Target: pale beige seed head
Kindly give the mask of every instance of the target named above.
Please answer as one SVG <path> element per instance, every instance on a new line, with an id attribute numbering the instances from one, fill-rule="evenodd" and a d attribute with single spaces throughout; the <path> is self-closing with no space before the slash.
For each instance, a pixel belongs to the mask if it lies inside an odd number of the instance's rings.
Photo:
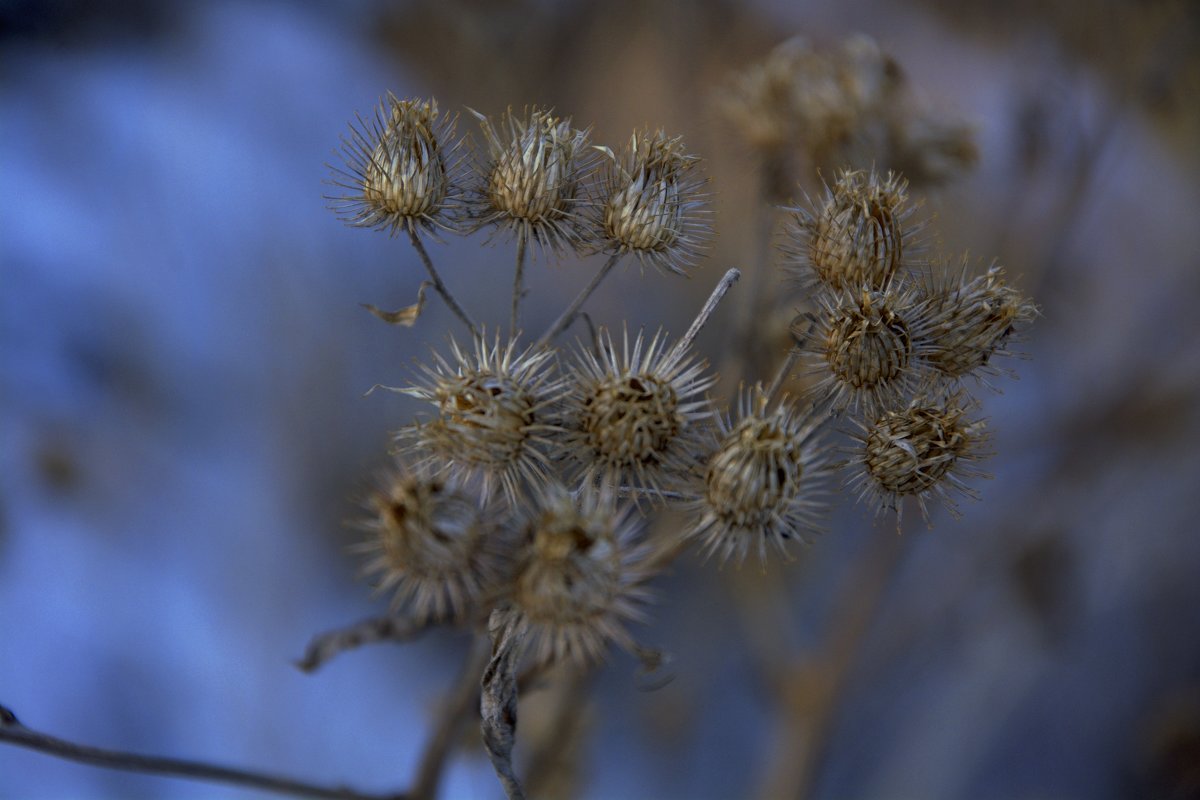
<path id="1" fill-rule="evenodd" d="M 342 143 L 348 171 L 335 170 L 335 184 L 349 193 L 334 199 L 334 207 L 350 225 L 389 229 L 393 234 L 402 229 L 416 231 L 421 228 L 450 227 L 449 215 L 459 198 L 460 190 L 457 184 L 458 144 L 453 137 L 454 119 L 439 116 L 436 100 L 400 100 L 389 94 L 376 110 L 373 120 L 352 129 L 351 138 Z"/>
<path id="2" fill-rule="evenodd" d="M 551 376 L 553 352 L 544 349 L 519 351 L 513 339 L 502 345 L 498 334 L 490 344 L 482 335 L 476 338 L 473 354 L 464 352 L 452 341 L 450 361 L 438 356 L 434 367 L 423 367 L 423 382 L 399 391 L 432 403 L 438 411 L 436 418 L 400 432 L 399 437 L 411 441 L 410 448 L 424 459 L 432 459 L 458 473 L 482 478 L 486 494 L 498 482 L 512 507 L 516 507 L 527 485 L 536 485 L 547 480 L 548 454 L 556 448 L 554 438 L 560 429 L 549 420 L 549 409 L 560 400 L 564 384 Z"/>
<path id="3" fill-rule="evenodd" d="M 378 592 L 393 592 L 393 609 L 403 608 L 418 619 L 462 619 L 497 581 L 500 565 L 499 553 L 491 545 L 486 511 L 477 494 L 469 493 L 453 479 L 436 476 L 421 468 L 403 468 L 387 474 L 366 502 L 371 515 L 358 524 L 372 535 L 370 539 L 355 549 L 370 556 L 363 574 L 378 576 Z"/>
<path id="4" fill-rule="evenodd" d="M 476 114 L 487 146 L 487 155 L 477 167 L 482 180 L 472 204 L 477 226 L 493 224 L 526 238 L 551 247 L 581 244 L 580 226 L 582 205 L 581 189 L 595 164 L 587 145 L 588 133 L 572 128 L 570 120 L 556 117 L 549 111 L 534 107 L 518 118 L 510 109 L 496 127 L 483 115 Z"/>
<path id="5" fill-rule="evenodd" d="M 710 232 L 704 209 L 703 178 L 698 171 L 698 158 L 687 154 L 681 139 L 668 137 L 661 131 L 652 134 L 646 131 L 633 133 L 628 145 L 619 157 L 607 150 L 608 166 L 597 202 L 600 234 L 607 247 L 615 251 L 636 254 L 642 262 L 680 275 L 693 264 Z"/>
<path id="6" fill-rule="evenodd" d="M 741 398 L 739 420 L 723 423 L 719 438 L 706 464 L 699 500 L 691 504 L 698 518 L 688 535 L 698 538 L 707 553 L 743 559 L 748 550 L 757 550 L 761 559 L 765 559 L 768 542 L 784 553 L 786 540 L 802 539 L 818 530 L 817 520 L 825 505 L 825 487 L 829 474 L 825 448 L 818 440 L 819 420 L 814 416 L 798 416 L 786 402 L 770 408 L 759 387 Z"/>
<path id="7" fill-rule="evenodd" d="M 561 486 L 551 485 L 541 492 L 536 507 L 526 523 L 524 549 L 513 585 L 511 601 L 527 634 L 527 644 L 536 660 L 544 662 L 567 659 L 579 662 L 599 661 L 610 642 L 630 649 L 633 644 L 624 624 L 640 618 L 638 604 L 645 598 L 641 585 L 650 575 L 641 567 L 644 554 L 633 543 L 638 530 L 635 518 L 625 509 L 616 508 L 610 495 L 585 488 L 577 498 Z"/>

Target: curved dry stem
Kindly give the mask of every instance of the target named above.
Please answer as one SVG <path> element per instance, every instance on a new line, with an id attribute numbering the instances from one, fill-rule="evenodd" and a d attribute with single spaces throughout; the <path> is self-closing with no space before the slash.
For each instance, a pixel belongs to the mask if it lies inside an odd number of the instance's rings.
<path id="1" fill-rule="evenodd" d="M 0 741 L 37 751 L 58 758 L 106 768 L 233 785 L 279 794 L 313 798 L 329 798 L 335 800 L 409 800 L 406 793 L 366 794 L 344 787 L 323 786 L 280 776 L 188 760 L 137 754 L 78 744 L 25 727 L 10 709 L 0 705 Z"/>
<path id="2" fill-rule="evenodd" d="M 366 619 L 348 626 L 327 632 L 314 637 L 306 648 L 304 656 L 293 663 L 302 671 L 310 673 L 315 671 L 327 662 L 342 653 L 369 644 L 387 641 L 394 642 L 405 642 L 417 637 L 428 628 L 427 623 L 407 617 L 395 616 L 385 616 Z"/>

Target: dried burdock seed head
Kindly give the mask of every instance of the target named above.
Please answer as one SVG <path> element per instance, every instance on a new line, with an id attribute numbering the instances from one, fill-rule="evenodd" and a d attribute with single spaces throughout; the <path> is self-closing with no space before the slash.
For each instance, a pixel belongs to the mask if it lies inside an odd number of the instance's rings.
<path id="1" fill-rule="evenodd" d="M 359 526 L 370 533 L 370 539 L 354 549 L 370 557 L 362 573 L 379 576 L 377 592 L 393 592 L 392 609 L 403 609 L 420 620 L 464 619 L 485 594 L 494 590 L 502 572 L 502 555 L 488 520 L 492 516 L 477 493 L 469 492 L 452 477 L 433 476 L 426 468 L 400 468 L 384 476 L 366 502 L 371 515 L 359 522 Z"/>
<path id="2" fill-rule="evenodd" d="M 821 418 L 815 413 L 799 416 L 785 400 L 772 408 L 759 386 L 740 397 L 738 420 L 721 420 L 716 443 L 705 468 L 702 485 L 697 488 L 698 499 L 689 504 L 696 519 L 687 535 L 698 540 L 708 556 L 717 553 L 723 561 L 732 557 L 741 562 L 749 550 L 757 550 L 760 559 L 765 561 L 768 543 L 786 555 L 786 541 L 793 539 L 804 541 L 819 530 L 819 519 L 826 507 L 831 468 L 827 458 L 828 448 L 820 442 Z"/>
<path id="3" fill-rule="evenodd" d="M 343 152 L 347 170 L 334 168 L 333 184 L 345 190 L 347 194 L 330 198 L 341 219 L 352 225 L 388 230 L 393 235 L 402 229 L 412 232 L 436 228 L 450 229 L 449 215 L 461 195 L 458 176 L 459 142 L 454 137 L 454 117 L 439 116 L 436 100 L 400 100 L 389 93 L 369 121 L 359 117 L 357 126 L 352 125 L 350 139 L 343 139 Z"/>
<path id="4" fill-rule="evenodd" d="M 589 132 L 573 129 L 569 119 L 560 119 L 548 111 L 534 107 L 517 117 L 510 108 L 497 126 L 482 114 L 472 111 L 479 121 L 487 151 L 476 165 L 479 182 L 471 197 L 471 214 L 477 227 L 495 225 L 523 239 L 556 249 L 580 246 L 583 204 L 582 187 L 595 166 L 594 152 L 587 145 Z"/>
<path id="5" fill-rule="evenodd" d="M 967 263 L 965 258 L 959 275 L 940 281 L 935 281 L 925 290 L 932 343 L 929 360 L 934 369 L 943 376 L 954 381 L 972 374 L 986 382 L 984 375 L 1000 373 L 991 360 L 998 355 L 1013 355 L 1007 348 L 1038 315 L 1036 304 L 1005 283 L 1004 269 L 994 264 L 982 275 L 973 279 L 966 278 Z"/>
<path id="6" fill-rule="evenodd" d="M 611 642 L 630 650 L 635 645 L 624 625 L 643 618 L 638 607 L 648 599 L 643 584 L 651 575 L 646 567 L 648 552 L 635 541 L 640 532 L 639 516 L 630 513 L 630 508 L 616 506 L 610 493 L 584 488 L 576 497 L 559 485 L 550 484 L 541 491 L 525 525 L 523 550 L 512 588 L 511 601 L 533 657 L 540 663 L 565 659 L 586 663 L 599 660 Z"/>
<path id="7" fill-rule="evenodd" d="M 795 208 L 783 247 L 787 267 L 805 287 L 818 283 L 833 290 L 864 285 L 879 289 L 887 285 L 900 273 L 906 252 L 916 231 L 907 223 L 915 207 L 908 202 L 905 180 L 892 172 L 882 179 L 873 171 L 848 171 L 842 173 L 832 187 L 827 187 L 825 199 L 811 209 Z"/>
<path id="8" fill-rule="evenodd" d="M 608 332 L 603 330 L 598 340 L 599 353 L 580 348 L 571 371 L 570 390 L 565 403 L 565 448 L 578 464 L 583 484 L 633 490 L 638 498 L 660 499 L 663 491 L 675 488 L 698 458 L 707 441 L 705 427 L 715 414 L 705 393 L 714 382 L 704 363 L 668 347 L 661 332 L 646 342 L 640 332 L 631 346 L 627 331 L 621 349 L 616 348 Z"/>
<path id="9" fill-rule="evenodd" d="M 859 471 L 850 481 L 857 488 L 861 498 L 876 504 L 878 510 L 900 511 L 900 500 L 911 495 L 917 499 L 924 519 L 929 520 L 927 503 L 930 498 L 940 500 L 955 517 L 959 514 L 950 492 L 976 498 L 977 493 L 963 483 L 962 478 L 984 476 L 972 465 L 987 455 L 981 451 L 987 440 L 982 421 L 970 422 L 960 394 L 935 402 L 917 400 L 901 411 L 886 411 L 866 423 L 858 423 L 862 431 L 853 457 Z"/>
<path id="10" fill-rule="evenodd" d="M 792 38 L 779 45 L 762 61 L 733 76 L 728 85 L 717 97 L 719 109 L 736 127 L 750 146 L 769 154 L 802 146 L 810 160 L 820 165 L 831 151 L 850 137 L 860 112 L 859 101 L 843 84 L 840 66 L 827 54 L 817 52 L 802 38 Z"/>
<path id="11" fill-rule="evenodd" d="M 892 283 L 881 291 L 867 288 L 822 294 L 815 313 L 800 320 L 806 327 L 793 329 L 815 373 L 821 377 L 816 390 L 827 397 L 834 410 L 864 411 L 869 417 L 886 408 L 906 403 L 928 374 L 928 315 L 915 290 Z"/>
<path id="12" fill-rule="evenodd" d="M 434 403 L 438 412 L 436 418 L 398 432 L 398 438 L 407 441 L 416 454 L 460 476 L 479 476 L 485 495 L 498 482 L 512 508 L 516 507 L 528 485 L 539 485 L 547 479 L 548 456 L 559 428 L 549 421 L 549 408 L 561 398 L 564 384 L 552 377 L 552 351 L 544 349 L 518 351 L 515 339 L 502 344 L 498 333 L 490 344 L 483 335 L 476 338 L 473 352 L 464 352 L 452 339 L 450 360 L 435 353 L 435 366 L 422 365 L 421 384 L 397 391 Z"/>
<path id="13" fill-rule="evenodd" d="M 705 208 L 704 179 L 698 170 L 699 158 L 687 154 L 681 139 L 668 137 L 661 130 L 655 133 L 635 132 L 619 157 L 605 147 L 607 169 L 600 183 L 595 205 L 601 247 L 615 252 L 636 254 L 640 261 L 667 272 L 682 274 L 693 265 L 711 232 Z"/>

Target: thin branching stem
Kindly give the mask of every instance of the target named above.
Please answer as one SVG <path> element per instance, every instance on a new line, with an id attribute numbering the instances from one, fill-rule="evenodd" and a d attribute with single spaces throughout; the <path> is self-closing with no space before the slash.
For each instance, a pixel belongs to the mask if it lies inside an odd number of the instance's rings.
<path id="1" fill-rule="evenodd" d="M 726 272 L 685 334 L 676 344 L 673 352 L 676 357 L 683 355 L 692 344 L 727 292 L 741 277 L 741 271 L 735 268 L 730 268 Z"/>
<path id="2" fill-rule="evenodd" d="M 617 264 L 621 257 L 621 253 L 614 253 L 593 277 L 591 281 L 579 294 L 571 304 L 550 327 L 536 343 L 535 350 L 547 344 L 559 333 L 571 324 L 581 308 L 594 291 Z"/>
<path id="3" fill-rule="evenodd" d="M 413 246 L 419 255 L 433 283 L 434 287 L 447 305 L 468 328 L 473 338 L 478 336 L 478 330 L 466 311 L 462 308 L 449 291 L 434 266 L 425 248 L 416 232 L 410 229 L 409 234 Z"/>
<path id="4" fill-rule="evenodd" d="M 295 665 L 304 672 L 313 672 L 330 660 L 344 652 L 369 644 L 387 641 L 392 642 L 404 642 L 415 638 L 428 628 L 427 623 L 408 617 L 391 615 L 365 619 L 348 626 L 327 632 L 314 637 L 306 648 L 304 656 L 296 661 Z"/>
<path id="5" fill-rule="evenodd" d="M 408 800 L 406 793 L 367 794 L 344 787 L 324 786 L 264 773 L 181 759 L 143 755 L 79 744 L 33 730 L 22 724 L 11 710 L 0 704 L 0 741 L 31 749 L 57 758 L 125 771 L 156 774 L 215 783 L 229 784 L 278 794 L 314 798 L 329 798 L 335 800 Z"/>
<path id="6" fill-rule="evenodd" d="M 517 238 L 517 246 L 513 288 L 510 324 L 510 336 L 515 338 L 519 329 L 520 319 L 520 304 L 524 293 L 523 278 L 526 256 L 526 237 L 523 231 Z"/>

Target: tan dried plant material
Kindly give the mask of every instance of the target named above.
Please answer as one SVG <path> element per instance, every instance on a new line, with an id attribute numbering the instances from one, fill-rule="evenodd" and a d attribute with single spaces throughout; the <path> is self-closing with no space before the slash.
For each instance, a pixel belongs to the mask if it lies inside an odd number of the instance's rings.
<path id="1" fill-rule="evenodd" d="M 524 527 L 522 551 L 512 587 L 511 602 L 531 657 L 539 663 L 566 660 L 582 663 L 599 661 L 611 643 L 632 651 L 636 646 L 626 627 L 627 623 L 644 619 L 640 607 L 650 599 L 644 584 L 650 577 L 648 551 L 638 541 L 644 520 L 629 504 L 618 505 L 610 492 L 585 487 L 573 494 L 559 484 L 550 484 L 537 493 L 536 505 L 529 513 Z"/>
<path id="2" fill-rule="evenodd" d="M 515 338 L 502 341 L 498 332 L 490 343 L 483 334 L 475 339 L 473 351 L 465 351 L 452 339 L 449 360 L 436 352 L 434 366 L 422 365 L 418 385 L 393 390 L 430 402 L 437 408 L 437 417 L 400 431 L 396 436 L 413 455 L 463 478 L 476 477 L 482 481 L 483 491 L 487 496 L 498 483 L 512 509 L 518 507 L 530 487 L 542 485 L 551 473 L 549 454 L 557 449 L 555 438 L 561 429 L 551 420 L 551 408 L 560 400 L 565 386 L 553 373 L 553 351 L 544 348 L 519 350 Z"/>
<path id="3" fill-rule="evenodd" d="M 967 261 L 964 257 L 959 274 L 943 280 L 931 280 L 924 291 L 929 316 L 932 345 L 928 361 L 939 374 L 954 383 L 968 376 L 974 376 L 986 384 L 986 376 L 1004 372 L 994 364 L 994 357 L 1015 355 L 1009 348 L 1038 315 L 1037 305 L 1007 283 L 1003 268 L 993 263 L 982 276 L 967 278 Z"/>
<path id="4" fill-rule="evenodd" d="M 462 197 L 460 170 L 460 140 L 454 139 L 455 117 L 440 115 L 435 100 L 401 100 L 389 93 L 368 121 L 358 116 L 358 126 L 352 125 L 350 137 L 341 141 L 346 170 L 334 167 L 332 184 L 344 190 L 346 194 L 328 198 L 341 219 L 351 225 L 386 230 L 393 235 L 402 230 L 415 233 L 423 229 L 453 229 L 452 217 Z"/>
<path id="5" fill-rule="evenodd" d="M 647 342 L 640 332 L 631 343 L 626 331 L 621 349 L 616 347 L 606 329 L 598 337 L 598 352 L 580 347 L 570 372 L 570 391 L 564 403 L 564 448 L 577 464 L 577 477 L 583 485 L 630 489 L 638 499 L 660 500 L 665 492 L 678 489 L 707 442 L 706 427 L 716 413 L 706 393 L 714 381 L 704 362 L 670 347 L 661 331 Z"/>
<path id="6" fill-rule="evenodd" d="M 986 456 L 984 449 L 988 439 L 983 421 L 972 421 L 967 418 L 968 408 L 960 394 L 935 402 L 917 400 L 902 410 L 884 412 L 867 423 L 858 423 L 861 430 L 853 459 L 857 472 L 849 483 L 859 491 L 860 499 L 876 505 L 877 512 L 894 511 L 899 516 L 903 498 L 916 497 L 924 520 L 929 521 L 929 500 L 939 501 L 954 517 L 959 514 L 953 495 L 978 499 L 978 493 L 962 480 L 986 476 L 973 465 Z"/>
<path id="7" fill-rule="evenodd" d="M 802 286 L 838 289 L 865 285 L 877 289 L 884 287 L 902 274 L 906 257 L 920 228 L 909 223 L 916 207 L 908 198 L 906 181 L 894 172 L 882 177 L 873 171 L 843 171 L 821 201 L 793 208 L 782 247 L 785 258 L 785 268 Z"/>
<path id="8" fill-rule="evenodd" d="M 927 313 L 915 289 L 892 284 L 882 291 L 866 288 L 821 294 L 816 312 L 799 320 L 806 326 L 793 328 L 812 373 L 820 377 L 813 391 L 827 400 L 834 410 L 875 415 L 888 408 L 905 404 L 919 388 L 930 372 L 926 360 L 929 349 Z"/>
<path id="9" fill-rule="evenodd" d="M 579 248 L 584 242 L 584 186 L 597 165 L 594 151 L 588 147 L 589 132 L 572 128 L 570 119 L 557 118 L 550 110 L 532 107 L 519 116 L 510 108 L 496 124 L 482 114 L 471 111 L 478 119 L 485 146 L 475 165 L 478 181 L 470 196 L 470 213 L 476 229 L 492 225 L 514 234 L 520 239 L 554 249 Z"/>
<path id="10" fill-rule="evenodd" d="M 827 447 L 821 442 L 822 420 L 815 412 L 799 415 L 785 399 L 772 407 L 759 386 L 740 395 L 737 420 L 721 419 L 714 449 L 707 460 L 702 480 L 688 506 L 694 520 L 686 535 L 698 541 L 707 555 L 740 561 L 753 549 L 765 563 L 768 544 L 786 556 L 788 540 L 804 541 L 820 531 L 819 522 L 827 507 L 830 472 Z"/>
<path id="11" fill-rule="evenodd" d="M 639 131 L 634 133 L 619 156 L 607 148 L 599 148 L 607 158 L 594 207 L 601 248 L 613 252 L 635 254 L 642 263 L 670 273 L 683 274 L 694 265 L 711 233 L 704 189 L 706 179 L 700 174 L 698 157 L 688 154 L 681 139 L 669 137 L 662 132 Z"/>
<path id="12" fill-rule="evenodd" d="M 479 494 L 450 477 L 433 475 L 427 468 L 399 466 L 382 477 L 367 499 L 368 516 L 358 521 L 358 527 L 370 534 L 370 538 L 353 549 L 369 557 L 362 574 L 377 578 L 377 593 L 392 593 L 392 610 L 403 610 L 416 621 L 462 620 L 475 609 L 485 594 L 495 589 L 503 572 L 503 556 L 492 522 L 496 513 Z"/>

